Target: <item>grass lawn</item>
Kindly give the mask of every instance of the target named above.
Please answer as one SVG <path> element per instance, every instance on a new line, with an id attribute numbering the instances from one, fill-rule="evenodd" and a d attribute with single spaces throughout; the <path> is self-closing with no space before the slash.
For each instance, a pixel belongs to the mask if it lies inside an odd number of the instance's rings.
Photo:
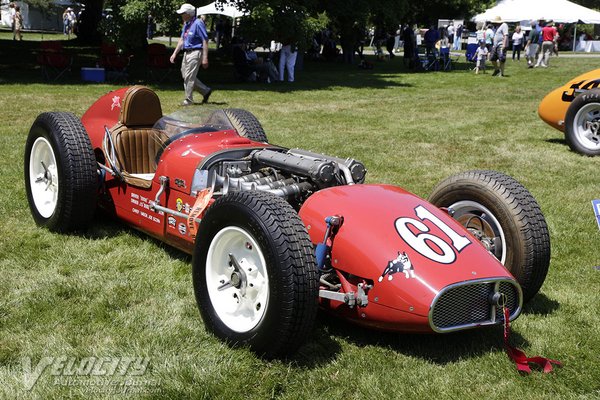
<path id="1" fill-rule="evenodd" d="M 600 158 L 586 158 L 570 151 L 561 134 L 543 123 L 537 116 L 537 106 L 545 94 L 574 76 L 597 67 L 598 58 L 552 58 L 550 69 L 527 70 L 525 62 L 507 62 L 507 78 L 473 74 L 463 62 L 452 72 L 409 74 L 403 69 L 401 58 L 375 64 L 374 70 L 364 71 L 353 66 L 306 61 L 294 84 L 233 84 L 230 64 L 211 53 L 209 70 L 200 72 L 200 78 L 215 89 L 210 101 L 220 106 L 246 108 L 261 120 L 271 143 L 362 160 L 369 170 L 368 182 L 396 184 L 426 198 L 435 184 L 451 174 L 470 169 L 495 169 L 514 176 L 535 195 L 549 224 L 552 244 L 551 270 L 543 287 L 514 324 L 513 342 L 531 355 L 543 355 L 563 361 L 565 367 L 547 375 L 520 376 L 502 348 L 502 329 L 496 328 L 442 335 L 410 335 L 367 330 L 320 314 L 313 334 L 291 361 L 264 361 L 245 349 L 231 349 L 207 333 L 199 316 L 192 291 L 190 257 L 115 222 L 98 218 L 87 234 L 59 235 L 37 227 L 30 216 L 23 180 L 23 154 L 27 133 L 35 117 L 43 111 L 70 111 L 81 116 L 97 97 L 120 85 L 79 83 L 77 69 L 63 83 L 45 83 L 35 65 L 35 42 L 14 43 L 0 39 L 0 107 L 3 118 L 0 131 L 0 398 L 93 398 L 113 396 L 108 387 L 61 386 L 47 369 L 29 392 L 24 389 L 24 359 L 31 359 L 33 370 L 42 357 L 71 357 L 78 361 L 91 357 L 147 357 L 148 368 L 142 377 L 114 376 L 118 386 L 131 379 L 128 395 L 141 398 L 279 398 L 534 399 L 600 399 L 599 315 L 600 253 L 596 248 L 600 238 L 590 201 L 600 197 Z M 168 82 L 153 86 L 161 99 L 165 114 L 175 111 L 184 94 L 177 68 Z M 66 47 L 78 56 L 75 69 L 92 61 L 94 50 L 67 41 Z M 143 73 L 143 64 L 138 58 L 132 70 Z"/>

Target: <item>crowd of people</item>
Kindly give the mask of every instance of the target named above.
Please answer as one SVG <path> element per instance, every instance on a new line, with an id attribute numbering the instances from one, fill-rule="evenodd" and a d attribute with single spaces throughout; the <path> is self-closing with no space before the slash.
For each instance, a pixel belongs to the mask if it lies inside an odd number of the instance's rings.
<path id="1" fill-rule="evenodd" d="M 488 25 L 482 23 L 478 28 L 476 35 L 479 46 L 475 53 L 476 65 L 475 71 L 485 70 L 485 63 L 489 57 L 495 68 L 494 74 L 504 76 L 504 64 L 506 60 L 509 40 L 512 45 L 512 61 L 520 61 L 522 49 L 524 50 L 528 68 L 548 67 L 552 53 L 558 56 L 558 45 L 560 36 L 553 21 L 541 21 L 531 20 L 528 34 L 524 33 L 521 25 L 516 25 L 513 32 L 509 34 L 508 25 L 498 17 Z"/>
<path id="2" fill-rule="evenodd" d="M 63 34 L 69 37 L 72 35 L 77 34 L 77 32 L 79 21 L 81 14 L 80 10 L 79 15 L 75 13 L 74 9 L 68 6 L 64 11 L 62 16 L 63 28 Z"/>
<path id="3" fill-rule="evenodd" d="M 477 46 L 469 60 L 475 62 L 474 73 L 485 72 L 488 60 L 493 66 L 493 76 L 504 76 L 508 49 L 512 45 L 512 60 L 519 62 L 523 51 L 529 68 L 548 67 L 552 54 L 558 55 L 558 43 L 560 36 L 552 21 L 531 21 L 531 25 L 524 29 L 517 24 L 511 31 L 506 22 L 498 17 L 486 24 L 480 24 L 475 33 L 469 35 L 463 24 L 450 21 L 444 26 L 430 25 L 428 29 L 419 29 L 416 24 L 407 23 L 398 25 L 396 29 L 370 29 L 356 24 L 352 35 L 340 37 L 330 27 L 314 35 L 312 45 L 306 53 L 309 57 L 331 61 L 336 60 L 352 63 L 366 69 L 373 68 L 373 64 L 366 61 L 364 55 L 364 47 L 372 47 L 378 59 L 391 59 L 402 47 L 404 54 L 404 65 L 411 69 L 423 69 L 424 60 L 435 59 L 434 69 L 440 69 L 437 65 L 441 54 L 463 50 L 464 38 L 475 35 Z M 260 81 L 264 82 L 295 81 L 295 67 L 298 55 L 298 44 L 295 38 L 286 38 L 264 57 L 259 57 L 250 44 L 240 37 L 231 37 L 232 29 L 229 18 L 215 17 L 212 21 L 211 29 L 217 50 L 227 46 L 231 51 L 236 76 L 242 81 Z M 176 11 L 182 18 L 181 36 L 170 58 L 170 63 L 175 63 L 178 53 L 184 53 L 181 68 L 185 95 L 182 105 L 194 104 L 193 92 L 200 92 L 203 102 L 207 102 L 213 90 L 197 78 L 200 68 L 208 68 L 208 46 L 209 36 L 204 16 L 196 16 L 196 6 L 186 3 Z M 76 33 L 79 18 L 69 6 L 63 13 L 63 34 L 68 35 Z M 18 4 L 10 3 L 14 40 L 21 40 L 23 21 Z M 157 29 L 153 14 L 147 13 L 147 38 L 152 39 Z M 424 56 L 419 55 L 419 48 L 424 49 Z M 360 61 L 355 63 L 353 59 L 357 54 Z"/>

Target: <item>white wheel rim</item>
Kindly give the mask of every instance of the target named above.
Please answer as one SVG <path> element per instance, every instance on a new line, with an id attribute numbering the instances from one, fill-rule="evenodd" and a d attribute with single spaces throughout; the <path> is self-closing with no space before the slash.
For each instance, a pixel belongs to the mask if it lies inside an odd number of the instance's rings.
<path id="1" fill-rule="evenodd" d="M 208 294 L 213 307 L 219 319 L 231 330 L 242 333 L 250 331 L 258 325 L 266 312 L 269 298 L 269 283 L 265 260 L 262 251 L 252 236 L 244 230 L 237 227 L 226 227 L 217 233 L 210 244 L 208 251 L 205 270 Z M 224 288 L 229 283 L 234 281 L 235 268 L 230 265 L 230 253 L 237 261 L 244 276 L 238 287 L 230 285 Z"/>
<path id="2" fill-rule="evenodd" d="M 42 137 L 38 137 L 31 148 L 29 167 L 29 178 L 32 197 L 36 208 L 39 214 L 45 218 L 50 218 L 54 212 L 58 201 L 59 179 L 56 158 L 52 147 L 48 140 Z"/>
<path id="3" fill-rule="evenodd" d="M 573 121 L 573 132 L 574 132 L 578 142 L 584 147 L 589 150 L 595 151 L 600 150 L 600 103 L 589 103 L 580 108 L 577 112 Z"/>
<path id="4" fill-rule="evenodd" d="M 479 203 L 472 201 L 460 201 L 453 204 L 449 207 L 447 207 L 453 211 L 453 218 L 457 219 L 466 214 L 472 214 L 477 216 L 484 220 L 492 229 L 496 237 L 500 238 L 501 252 L 500 258 L 495 255 L 503 265 L 505 264 L 507 252 L 506 242 L 506 238 L 502 227 L 497 219 L 491 211 Z"/>

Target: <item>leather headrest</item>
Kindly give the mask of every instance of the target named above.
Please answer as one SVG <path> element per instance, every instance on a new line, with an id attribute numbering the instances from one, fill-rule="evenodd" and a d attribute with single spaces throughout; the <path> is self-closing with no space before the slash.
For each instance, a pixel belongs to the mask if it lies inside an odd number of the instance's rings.
<path id="1" fill-rule="evenodd" d="M 163 116 L 160 101 L 156 93 L 147 87 L 138 85 L 128 89 L 123 100 L 119 122 L 128 127 L 143 126 L 150 127 Z"/>

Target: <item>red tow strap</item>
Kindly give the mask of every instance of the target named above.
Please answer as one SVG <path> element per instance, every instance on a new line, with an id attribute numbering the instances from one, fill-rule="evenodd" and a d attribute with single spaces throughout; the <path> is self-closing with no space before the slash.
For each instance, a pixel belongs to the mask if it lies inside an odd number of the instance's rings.
<path id="1" fill-rule="evenodd" d="M 561 362 L 557 360 L 554 360 L 539 356 L 529 357 L 521 350 L 512 346 L 509 344 L 510 330 L 510 323 L 509 319 L 510 315 L 508 307 L 503 307 L 504 319 L 504 345 L 509 358 L 513 360 L 516 364 L 518 371 L 525 374 L 531 374 L 531 369 L 528 363 L 534 363 L 541 367 L 544 373 L 550 373 L 553 369 L 552 363 L 558 366 L 562 366 Z"/>
<path id="2" fill-rule="evenodd" d="M 199 192 L 197 198 L 193 207 L 188 216 L 187 221 L 187 225 L 192 239 L 195 239 L 197 231 L 196 218 L 200 217 L 204 212 L 207 208 L 212 198 L 213 191 L 212 188 L 206 188 Z"/>

